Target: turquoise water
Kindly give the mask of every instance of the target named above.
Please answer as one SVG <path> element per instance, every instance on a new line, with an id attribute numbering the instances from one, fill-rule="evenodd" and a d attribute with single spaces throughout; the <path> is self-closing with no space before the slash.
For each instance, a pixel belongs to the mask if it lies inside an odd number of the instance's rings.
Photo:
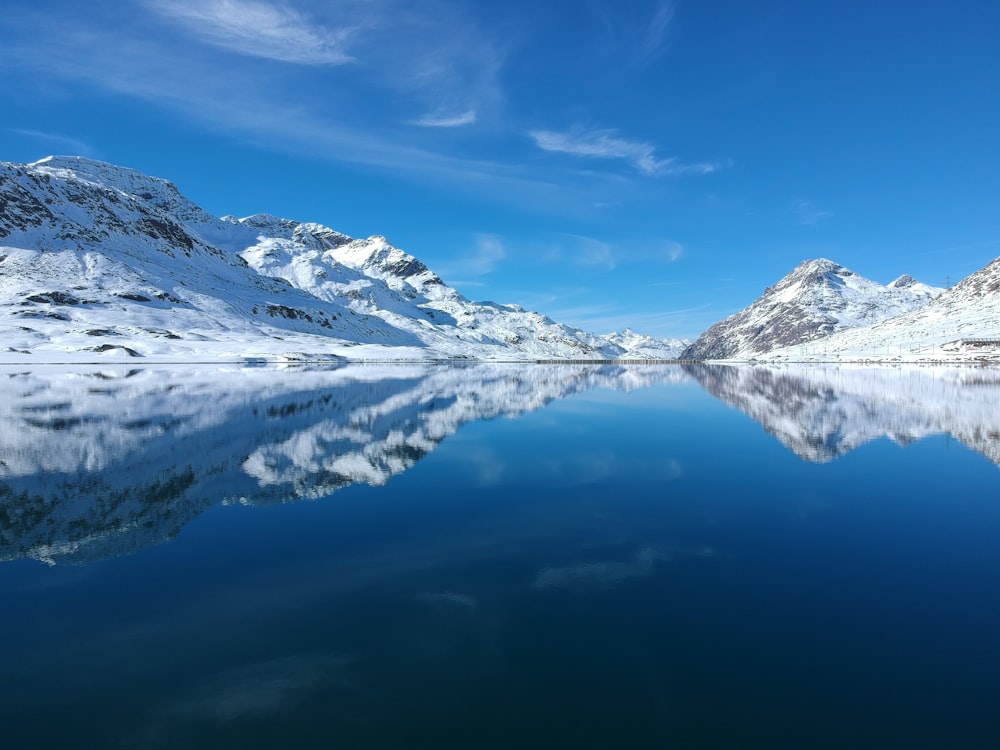
<path id="1" fill-rule="evenodd" d="M 999 747 L 1000 686 L 1000 371 L 935 370 L 488 366 L 456 368 L 414 366 L 328 370 L 182 369 L 5 372 L 0 407 L 0 724 L 5 748 L 326 748 L 613 747 L 688 748 Z"/>

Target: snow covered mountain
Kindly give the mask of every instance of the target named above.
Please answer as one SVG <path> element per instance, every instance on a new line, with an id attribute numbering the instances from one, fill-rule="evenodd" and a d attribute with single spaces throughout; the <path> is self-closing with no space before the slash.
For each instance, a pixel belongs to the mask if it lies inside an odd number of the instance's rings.
<path id="1" fill-rule="evenodd" d="M 646 335 L 636 333 L 627 327 L 624 331 L 605 335 L 601 337 L 613 345 L 620 347 L 628 353 L 628 357 L 639 359 L 660 359 L 664 360 L 679 359 L 686 348 L 691 344 L 690 340 L 673 338 L 661 339 Z"/>
<path id="2" fill-rule="evenodd" d="M 988 362 L 1000 362 L 1000 257 L 985 267 L 967 277 L 921 308 L 872 326 L 838 332 L 825 339 L 822 347 L 797 346 L 778 349 L 763 357 L 773 361 L 878 360 L 920 361 L 961 359 Z"/>
<path id="3" fill-rule="evenodd" d="M 259 215 L 242 219 L 214 217 L 181 195 L 172 183 L 128 169 L 77 157 L 49 157 L 31 165 L 0 163 L 0 361 L 92 361 L 108 357 L 144 357 L 157 361 L 235 359 L 431 359 L 648 358 L 647 351 L 670 351 L 674 344 L 636 339 L 638 349 L 576 329 L 513 305 L 472 302 L 445 284 L 419 260 L 390 245 L 382 236 L 357 241 L 321 225 Z"/>
<path id="4" fill-rule="evenodd" d="M 683 358 L 704 360 L 753 358 L 779 348 L 823 338 L 839 330 L 870 325 L 922 307 L 942 291 L 915 281 L 910 276 L 903 276 L 885 286 L 864 278 L 844 267 L 825 259 L 804 261 L 745 309 L 711 326 L 682 354 Z"/>
<path id="5" fill-rule="evenodd" d="M 683 367 L 712 395 L 746 413 L 795 454 L 808 461 L 826 463 L 874 440 L 886 438 L 904 446 L 929 435 L 948 434 L 1000 467 L 1000 372 L 993 368 L 924 366 L 908 368 L 810 365 L 778 368 L 761 365 L 742 366 L 718 365 L 690 365 Z"/>
<path id="6" fill-rule="evenodd" d="M 381 485 L 411 467 L 469 421 L 515 416 L 539 409 L 552 401 L 594 388 L 630 390 L 660 382 L 685 382 L 689 377 L 677 366 L 480 364 L 446 367 L 424 363 L 387 366 L 354 364 L 335 368 L 207 366 L 165 366 L 140 370 L 114 365 L 100 369 L 49 367 L 6 373 L 0 395 L 0 562 L 29 557 L 51 563 L 80 562 L 130 553 L 176 536 L 186 524 L 216 504 L 262 505 L 323 497 L 351 484 Z"/>

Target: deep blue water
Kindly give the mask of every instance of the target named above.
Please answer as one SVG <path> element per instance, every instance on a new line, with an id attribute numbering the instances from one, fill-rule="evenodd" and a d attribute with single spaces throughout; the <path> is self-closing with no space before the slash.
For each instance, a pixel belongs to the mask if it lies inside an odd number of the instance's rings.
<path id="1" fill-rule="evenodd" d="M 10 374 L 0 466 L 0 733 L 4 748 L 890 748 L 1000 748 L 1000 495 L 999 373 L 770 373 L 719 386 L 720 373 L 541 367 L 399 371 L 211 374 Z"/>

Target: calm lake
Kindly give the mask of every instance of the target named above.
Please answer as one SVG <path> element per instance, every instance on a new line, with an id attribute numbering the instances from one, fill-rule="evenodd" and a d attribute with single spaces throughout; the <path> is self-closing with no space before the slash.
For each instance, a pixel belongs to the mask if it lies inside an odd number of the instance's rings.
<path id="1" fill-rule="evenodd" d="M 0 369 L 0 741 L 6 750 L 81 748 L 1000 748 L 1000 369 L 971 368 L 471 365 L 351 366 L 330 369 L 210 367 Z"/>

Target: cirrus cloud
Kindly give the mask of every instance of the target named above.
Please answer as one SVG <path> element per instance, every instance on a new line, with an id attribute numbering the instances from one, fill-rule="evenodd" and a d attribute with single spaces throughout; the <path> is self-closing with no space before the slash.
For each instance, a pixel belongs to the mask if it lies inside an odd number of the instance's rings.
<path id="1" fill-rule="evenodd" d="M 430 114 L 412 122 L 412 124 L 423 127 L 433 127 L 444 128 L 459 127 L 474 124 L 478 118 L 475 110 L 469 110 L 458 114 Z"/>
<path id="2" fill-rule="evenodd" d="M 600 129 L 591 131 L 577 130 L 561 132 L 549 130 L 533 130 L 529 134 L 537 146 L 546 151 L 602 159 L 621 159 L 629 162 L 640 171 L 649 175 L 661 175 L 708 174 L 717 170 L 717 165 L 709 163 L 683 164 L 673 157 L 661 158 L 657 156 L 655 146 L 645 141 L 622 138 L 615 129 Z"/>
<path id="3" fill-rule="evenodd" d="M 209 43 L 245 55 L 292 63 L 311 65 L 340 65 L 354 61 L 346 49 L 354 31 L 350 27 L 331 29 L 315 23 L 291 7 L 252 0 L 169 0 L 149 0 L 148 7 Z"/>

